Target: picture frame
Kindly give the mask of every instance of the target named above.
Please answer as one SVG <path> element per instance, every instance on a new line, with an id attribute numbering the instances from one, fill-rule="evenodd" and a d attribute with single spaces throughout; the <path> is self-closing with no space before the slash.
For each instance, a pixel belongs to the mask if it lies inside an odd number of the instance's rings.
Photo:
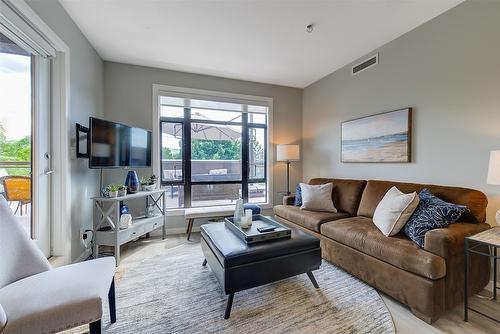
<path id="1" fill-rule="evenodd" d="M 412 108 L 409 107 L 345 121 L 341 123 L 341 162 L 346 163 L 410 163 L 412 160 L 411 154 L 412 138 Z"/>

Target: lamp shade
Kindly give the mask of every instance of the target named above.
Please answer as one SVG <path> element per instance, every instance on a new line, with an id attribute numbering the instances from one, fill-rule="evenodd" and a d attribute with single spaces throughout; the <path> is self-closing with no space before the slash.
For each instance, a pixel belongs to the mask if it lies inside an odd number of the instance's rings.
<path id="1" fill-rule="evenodd" d="M 299 145 L 293 145 L 295 144 L 286 145 L 281 144 L 277 145 L 277 161 L 298 161 L 300 158 L 300 154 Z"/>
<path id="2" fill-rule="evenodd" d="M 489 167 L 488 170 L 487 183 L 490 184 L 496 185 L 500 185 L 500 150 L 490 151 Z"/>

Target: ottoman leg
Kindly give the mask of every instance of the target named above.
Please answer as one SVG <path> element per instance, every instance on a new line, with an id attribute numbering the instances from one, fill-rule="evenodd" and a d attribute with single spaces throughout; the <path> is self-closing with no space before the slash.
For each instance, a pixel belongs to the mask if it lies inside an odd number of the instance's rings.
<path id="1" fill-rule="evenodd" d="M 307 274 L 313 285 L 317 290 L 319 287 L 317 282 L 312 272 L 307 272 Z"/>
<path id="2" fill-rule="evenodd" d="M 206 266 L 207 262 L 206 258 L 205 258 L 202 264 L 202 266 Z"/>
<path id="3" fill-rule="evenodd" d="M 224 319 L 228 319 L 230 316 L 234 295 L 234 293 L 231 293 L 228 297 L 225 313 L 224 315 Z"/>

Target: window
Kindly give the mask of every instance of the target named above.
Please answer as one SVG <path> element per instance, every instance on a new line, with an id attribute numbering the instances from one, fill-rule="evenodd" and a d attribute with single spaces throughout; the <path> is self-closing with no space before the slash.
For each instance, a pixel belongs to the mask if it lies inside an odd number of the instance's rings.
<path id="1" fill-rule="evenodd" d="M 204 96 L 184 93 L 159 91 L 158 96 L 158 109 L 160 136 L 158 136 L 160 151 L 159 167 L 161 183 L 167 188 L 168 206 L 172 208 L 213 206 L 233 204 L 240 196 L 245 202 L 268 203 L 268 126 L 270 98 L 259 101 L 251 101 L 215 96 Z"/>

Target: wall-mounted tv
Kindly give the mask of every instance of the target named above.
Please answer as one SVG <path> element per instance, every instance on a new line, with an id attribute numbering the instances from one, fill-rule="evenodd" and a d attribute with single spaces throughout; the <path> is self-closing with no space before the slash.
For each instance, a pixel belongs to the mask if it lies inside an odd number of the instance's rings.
<path id="1" fill-rule="evenodd" d="M 151 132 L 144 129 L 132 127 L 122 124 L 108 121 L 96 118 L 90 117 L 89 122 L 90 139 L 89 146 L 89 168 L 94 168 L 147 167 L 151 167 Z"/>

